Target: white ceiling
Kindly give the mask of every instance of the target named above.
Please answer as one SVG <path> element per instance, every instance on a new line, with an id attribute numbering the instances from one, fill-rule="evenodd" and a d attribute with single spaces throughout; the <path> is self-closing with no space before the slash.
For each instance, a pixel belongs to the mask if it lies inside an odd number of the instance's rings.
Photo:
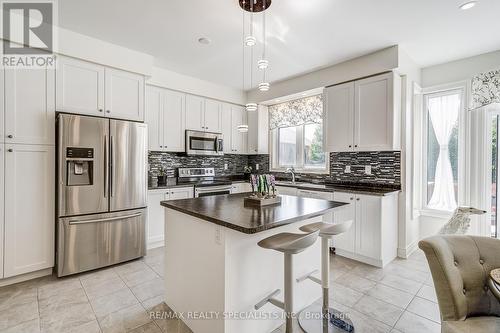
<path id="1" fill-rule="evenodd" d="M 475 8 L 465 11 L 457 9 L 462 0 L 274 0 L 267 13 L 268 37 L 269 81 L 273 82 L 321 68 L 389 46 L 399 44 L 422 67 L 445 62 L 500 49 L 500 0 L 481 0 Z M 58 5 L 60 26 L 155 56 L 157 66 L 217 83 L 238 88 L 242 88 L 242 12 L 236 0 L 61 0 Z M 209 37 L 212 42 L 207 46 L 197 42 L 199 37 Z M 260 37 L 260 16 L 256 16 L 256 37 Z M 260 47 L 256 47 L 255 62 L 260 54 Z M 254 76 L 254 87 L 258 81 Z"/>

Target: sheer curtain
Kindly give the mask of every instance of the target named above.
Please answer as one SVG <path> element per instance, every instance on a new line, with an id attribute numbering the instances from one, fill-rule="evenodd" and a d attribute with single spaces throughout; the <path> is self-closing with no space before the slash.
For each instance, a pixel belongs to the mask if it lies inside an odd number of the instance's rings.
<path id="1" fill-rule="evenodd" d="M 435 181 L 433 193 L 428 205 L 429 208 L 435 209 L 452 211 L 458 206 L 455 198 L 453 174 L 450 159 L 448 145 L 452 131 L 458 119 L 460 107 L 460 95 L 455 94 L 453 95 L 442 96 L 429 99 L 428 106 L 430 119 L 440 148 L 439 155 L 437 161 L 435 175 Z"/>

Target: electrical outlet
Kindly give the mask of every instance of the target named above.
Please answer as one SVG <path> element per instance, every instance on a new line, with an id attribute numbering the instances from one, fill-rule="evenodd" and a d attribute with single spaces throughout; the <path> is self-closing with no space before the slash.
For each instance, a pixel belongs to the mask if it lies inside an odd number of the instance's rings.
<path id="1" fill-rule="evenodd" d="M 372 174 L 372 169 L 371 165 L 366 165 L 365 168 L 365 174 L 370 175 Z"/>
<path id="2" fill-rule="evenodd" d="M 258 162 L 255 166 L 255 169 L 258 170 L 259 170 L 259 166 Z"/>
<path id="3" fill-rule="evenodd" d="M 345 168 L 344 172 L 347 173 L 351 173 L 351 166 L 349 165 L 348 164 Z"/>
<path id="4" fill-rule="evenodd" d="M 224 170 L 227 170 L 228 169 L 228 165 L 226 162 L 224 165 Z"/>

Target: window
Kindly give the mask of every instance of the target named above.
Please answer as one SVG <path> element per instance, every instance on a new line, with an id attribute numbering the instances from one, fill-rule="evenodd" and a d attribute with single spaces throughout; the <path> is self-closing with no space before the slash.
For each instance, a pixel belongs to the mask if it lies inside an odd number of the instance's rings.
<path id="1" fill-rule="evenodd" d="M 270 106 L 269 111 L 270 118 L 271 166 L 272 170 L 279 171 L 283 171 L 289 167 L 293 167 L 299 172 L 329 173 L 329 161 L 328 154 L 323 152 L 323 127 L 322 123 L 323 111 L 323 106 L 322 95 L 319 94 Z"/>
<path id="2" fill-rule="evenodd" d="M 424 99 L 426 115 L 424 127 L 425 131 L 424 138 L 425 142 L 424 147 L 425 151 L 424 156 L 424 188 L 423 192 L 424 198 L 423 203 L 427 209 L 443 211 L 452 211 L 457 208 L 459 201 L 459 193 L 462 157 L 462 130 L 460 121 L 464 108 L 462 89 L 455 89 L 425 94 Z"/>
<path id="3" fill-rule="evenodd" d="M 271 131 L 272 148 L 273 170 L 284 169 L 293 166 L 296 170 L 304 172 L 327 172 L 327 153 L 323 152 L 322 124 L 311 123 L 297 126 L 287 127 L 282 127 Z"/>

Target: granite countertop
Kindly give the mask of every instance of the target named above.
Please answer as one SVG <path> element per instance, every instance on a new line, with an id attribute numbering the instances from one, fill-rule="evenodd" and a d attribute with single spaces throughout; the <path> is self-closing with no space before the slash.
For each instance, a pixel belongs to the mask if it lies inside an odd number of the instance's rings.
<path id="1" fill-rule="evenodd" d="M 399 187 L 391 186 L 377 185 L 358 183 L 320 183 L 316 184 L 312 183 L 306 183 L 296 182 L 294 185 L 290 182 L 283 182 L 277 181 L 277 186 L 293 187 L 294 188 L 314 191 L 331 192 L 342 192 L 360 194 L 374 195 L 379 196 L 385 196 L 395 194 L 401 191 Z"/>
<path id="2" fill-rule="evenodd" d="M 252 234 L 322 215 L 339 207 L 346 205 L 346 203 L 325 200 L 284 195 L 281 195 L 282 201 L 280 205 L 273 205 L 261 207 L 244 206 L 244 199 L 249 193 L 241 193 L 243 194 L 226 195 L 222 195 L 170 201 L 162 201 L 160 205 L 231 229 L 233 229 L 248 234 Z"/>

